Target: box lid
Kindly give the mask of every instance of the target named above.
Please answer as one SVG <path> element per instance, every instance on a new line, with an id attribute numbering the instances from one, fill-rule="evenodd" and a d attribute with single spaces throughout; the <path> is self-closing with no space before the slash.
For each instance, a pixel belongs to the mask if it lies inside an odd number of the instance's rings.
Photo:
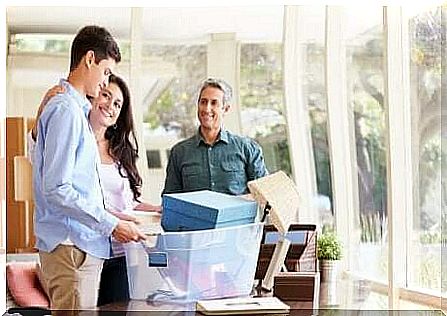
<path id="1" fill-rule="evenodd" d="M 240 218 L 255 217 L 257 213 L 257 204 L 254 200 L 249 200 L 245 198 L 207 190 L 182 193 L 167 194 L 163 195 L 163 212 L 170 211 L 184 214 L 190 217 L 199 218 L 203 220 L 214 222 L 219 222 L 232 221 Z"/>

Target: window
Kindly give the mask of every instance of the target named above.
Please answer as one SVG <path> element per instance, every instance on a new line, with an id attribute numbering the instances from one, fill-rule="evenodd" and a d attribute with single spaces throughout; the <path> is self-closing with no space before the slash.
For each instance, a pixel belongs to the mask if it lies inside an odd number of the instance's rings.
<path id="1" fill-rule="evenodd" d="M 157 169 L 162 168 L 160 151 L 158 150 L 146 150 L 146 155 L 149 169 Z"/>
<path id="2" fill-rule="evenodd" d="M 74 35 L 55 35 L 48 34 L 44 35 L 36 34 L 17 34 L 12 37 L 12 42 L 17 52 L 24 53 L 33 52 L 31 53 L 60 54 L 69 54 L 71 43 L 72 38 Z"/>
<path id="3" fill-rule="evenodd" d="M 267 169 L 271 172 L 282 170 L 291 175 L 291 170 L 286 131 L 286 123 L 284 115 L 282 72 L 282 45 L 273 43 L 271 44 L 263 43 L 265 44 L 244 44 L 241 46 L 240 77 L 240 89 L 242 133 L 254 139 L 262 146 Z"/>
<path id="4" fill-rule="evenodd" d="M 157 75 L 156 76 L 149 93 L 144 100 L 147 110 L 144 117 L 144 121 L 149 128 L 149 132 L 158 135 L 174 135 L 179 138 L 185 138 L 193 135 L 197 131 L 197 125 L 191 123 L 196 121 L 197 113 L 196 104 L 197 90 L 201 82 L 206 76 L 206 66 L 207 62 L 205 45 L 145 45 L 143 53 L 146 59 L 150 59 L 153 65 L 157 65 L 157 69 L 150 70 Z"/>
<path id="5" fill-rule="evenodd" d="M 306 38 L 303 47 L 305 61 L 304 78 L 304 84 L 302 88 L 304 101 L 308 108 L 315 168 L 317 189 L 318 194 L 317 201 L 317 207 L 319 214 L 319 223 L 323 231 L 328 229 L 332 231 L 335 227 L 335 210 L 332 206 L 332 192 L 329 149 L 328 143 L 326 81 L 325 74 L 325 43 L 324 39 L 325 11 L 323 7 L 313 7 L 310 6 L 302 8 L 302 14 L 306 19 L 306 33 L 302 35 Z"/>
<path id="6" fill-rule="evenodd" d="M 75 34 L 16 34 L 11 37 L 11 43 L 17 53 L 39 53 L 57 55 L 68 56 L 70 52 L 71 44 Z M 116 39 L 120 48 L 122 60 L 128 60 L 130 56 L 130 46 L 128 41 L 121 41 Z"/>
<path id="7" fill-rule="evenodd" d="M 346 56 L 348 101 L 353 114 L 353 126 L 354 130 L 357 162 L 359 212 L 353 220 L 360 235 L 353 246 L 357 254 L 353 269 L 364 277 L 385 282 L 388 278 L 387 272 L 388 252 L 387 225 L 386 142 L 384 96 L 384 43 L 382 23 L 382 8 L 377 6 L 360 11 L 358 7 L 346 7 L 347 21 Z M 368 12 L 366 14 L 359 18 L 359 12 Z"/>
<path id="8" fill-rule="evenodd" d="M 410 246 L 408 280 L 409 286 L 437 292 L 439 296 L 442 285 L 445 292 L 447 279 L 442 280 L 445 284 L 441 284 L 441 242 L 446 242 L 446 237 L 441 232 L 441 225 L 447 225 L 447 216 L 441 216 L 441 206 L 446 208 L 446 201 L 441 199 L 441 190 L 446 190 L 445 183 L 441 183 L 441 165 L 446 163 L 446 152 L 441 147 L 441 48 L 441 44 L 445 42 L 445 26 L 441 22 L 441 8 L 436 8 L 421 13 L 411 18 L 409 26 L 410 50 L 410 100 L 412 108 L 413 129 L 412 140 L 413 165 L 415 169 L 414 194 L 414 208 L 412 216 L 412 221 Z"/>

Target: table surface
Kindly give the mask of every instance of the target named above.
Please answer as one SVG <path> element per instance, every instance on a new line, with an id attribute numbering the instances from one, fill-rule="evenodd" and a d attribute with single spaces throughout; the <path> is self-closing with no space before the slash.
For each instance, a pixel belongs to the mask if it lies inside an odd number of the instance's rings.
<path id="1" fill-rule="evenodd" d="M 195 314 L 195 303 L 156 302 L 148 302 L 144 300 L 129 300 L 131 301 L 110 304 L 100 307 L 99 311 L 146 311 L 156 312 L 156 315 L 166 314 L 167 312 L 181 315 L 191 314 Z M 326 309 L 343 308 L 341 302 L 341 298 L 345 296 L 339 294 L 349 292 L 346 284 L 350 284 L 345 280 L 339 280 L 335 283 L 320 282 L 319 309 Z M 311 301 L 284 301 L 291 309 L 290 315 L 296 316 L 301 315 L 312 315 L 312 310 L 313 306 Z M 272 295 L 265 292 L 263 296 Z"/>
<path id="2" fill-rule="evenodd" d="M 131 300 L 128 302 L 115 303 L 102 306 L 98 311 L 124 311 L 128 312 L 131 311 L 135 312 L 142 311 L 149 312 L 159 315 L 169 314 L 172 315 L 192 315 L 196 314 L 195 309 L 195 303 L 188 303 L 158 302 L 147 302 L 143 300 Z M 312 302 L 284 301 L 291 309 L 290 315 L 296 316 L 301 315 L 312 315 Z"/>

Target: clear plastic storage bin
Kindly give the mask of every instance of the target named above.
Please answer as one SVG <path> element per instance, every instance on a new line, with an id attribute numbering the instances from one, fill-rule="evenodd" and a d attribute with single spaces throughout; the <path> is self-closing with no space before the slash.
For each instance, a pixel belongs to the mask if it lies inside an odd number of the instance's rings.
<path id="1" fill-rule="evenodd" d="M 194 301 L 202 299 L 242 296 L 249 295 L 252 289 L 263 229 L 263 222 L 245 225 L 199 231 L 177 232 L 167 232 L 155 237 L 151 237 L 144 243 L 136 243 L 132 242 L 125 245 L 128 274 L 130 298 L 133 299 Z"/>

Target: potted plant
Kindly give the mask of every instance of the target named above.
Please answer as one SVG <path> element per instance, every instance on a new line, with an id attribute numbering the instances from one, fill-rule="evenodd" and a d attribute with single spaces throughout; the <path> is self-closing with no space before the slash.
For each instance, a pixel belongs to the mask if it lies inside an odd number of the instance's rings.
<path id="1" fill-rule="evenodd" d="M 326 232 L 317 237 L 317 257 L 319 261 L 320 266 L 321 282 L 335 282 L 337 275 L 337 262 L 341 259 L 342 255 L 342 247 L 335 234 L 331 232 Z"/>

